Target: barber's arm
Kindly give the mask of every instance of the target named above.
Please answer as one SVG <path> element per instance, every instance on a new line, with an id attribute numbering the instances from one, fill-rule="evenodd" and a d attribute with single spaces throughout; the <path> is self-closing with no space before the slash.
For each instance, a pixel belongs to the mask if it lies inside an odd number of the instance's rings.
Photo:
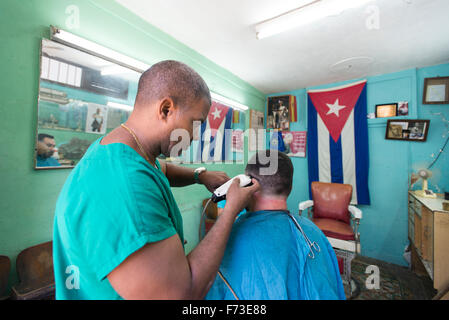
<path id="1" fill-rule="evenodd" d="M 203 184 L 208 190 L 212 192 L 230 180 L 227 174 L 223 172 L 213 171 L 206 171 L 198 174 L 198 181 L 195 180 L 195 169 L 188 168 L 164 162 L 165 161 L 159 161 L 161 165 L 161 168 L 164 173 L 169 181 L 171 187 L 183 187 L 198 183 Z"/>
<path id="2" fill-rule="evenodd" d="M 238 213 L 245 207 L 251 197 L 259 188 L 258 182 L 253 180 L 254 186 L 241 188 L 237 179 L 230 188 L 227 197 L 227 203 L 223 213 L 206 236 L 192 252 L 186 258 L 180 239 L 177 235 L 165 240 L 147 245 L 129 257 L 118 267 L 108 275 L 108 279 L 112 286 L 122 298 L 134 300 L 148 299 L 155 300 L 172 300 L 176 299 L 189 300 L 203 299 L 211 287 L 216 276 L 222 259 L 232 226 Z"/>

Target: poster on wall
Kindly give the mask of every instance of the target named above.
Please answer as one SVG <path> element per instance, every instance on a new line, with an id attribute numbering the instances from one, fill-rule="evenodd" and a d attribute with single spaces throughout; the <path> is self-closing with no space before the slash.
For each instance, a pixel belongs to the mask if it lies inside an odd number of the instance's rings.
<path id="1" fill-rule="evenodd" d="M 106 132 L 107 127 L 108 111 L 108 107 L 106 106 L 92 103 L 88 103 L 88 110 L 86 124 L 86 133 L 92 133 L 104 135 Z"/>
<path id="2" fill-rule="evenodd" d="M 307 135 L 307 131 L 299 132 L 283 132 L 279 130 L 273 130 L 270 135 L 270 149 L 277 150 L 286 154 L 290 157 L 297 157 L 304 158 L 306 157 Z"/>
<path id="3" fill-rule="evenodd" d="M 232 152 L 241 153 L 245 152 L 244 151 L 244 131 L 242 130 L 233 130 L 232 135 Z"/>
<path id="4" fill-rule="evenodd" d="M 283 140 L 284 140 L 285 152 L 288 156 L 293 157 L 298 157 L 305 158 L 306 156 L 307 136 L 307 132 L 306 131 L 302 132 L 282 132 Z"/>
<path id="5" fill-rule="evenodd" d="M 249 151 L 256 151 L 265 149 L 265 145 L 264 124 L 264 113 L 256 110 L 250 110 L 250 121 L 249 144 Z"/>

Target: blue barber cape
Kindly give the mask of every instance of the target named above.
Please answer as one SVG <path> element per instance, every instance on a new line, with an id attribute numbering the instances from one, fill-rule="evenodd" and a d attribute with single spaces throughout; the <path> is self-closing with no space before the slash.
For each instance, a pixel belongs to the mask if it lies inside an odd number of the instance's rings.
<path id="1" fill-rule="evenodd" d="M 320 253 L 314 251 L 315 259 L 308 257 L 310 250 L 304 237 L 285 211 L 262 211 L 261 212 L 247 213 L 240 217 L 234 225 L 230 237 L 220 269 L 224 277 L 230 284 L 239 299 L 244 300 L 345 300 L 345 294 L 335 253 L 329 242 L 321 231 L 310 220 L 294 215 L 298 222 L 309 239 L 318 243 L 321 249 Z M 217 275 L 214 283 L 205 300 L 235 300 L 234 296 L 221 278 Z"/>

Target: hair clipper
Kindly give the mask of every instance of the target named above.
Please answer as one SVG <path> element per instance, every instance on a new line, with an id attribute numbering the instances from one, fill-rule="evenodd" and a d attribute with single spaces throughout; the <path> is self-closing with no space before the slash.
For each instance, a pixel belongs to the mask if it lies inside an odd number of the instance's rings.
<path id="1" fill-rule="evenodd" d="M 240 175 L 230 180 L 226 183 L 220 187 L 213 193 L 212 200 L 215 204 L 221 201 L 226 199 L 226 196 L 229 189 L 235 179 L 240 179 L 240 187 L 246 187 L 252 185 L 252 181 L 251 177 L 244 175 Z"/>

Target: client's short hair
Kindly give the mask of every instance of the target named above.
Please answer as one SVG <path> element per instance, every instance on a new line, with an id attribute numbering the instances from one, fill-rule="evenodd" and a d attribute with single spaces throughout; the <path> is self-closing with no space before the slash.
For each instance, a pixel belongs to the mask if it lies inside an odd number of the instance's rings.
<path id="1" fill-rule="evenodd" d="M 246 174 L 258 180 L 261 187 L 261 192 L 268 195 L 277 196 L 284 196 L 288 197 L 292 189 L 293 176 L 294 170 L 291 159 L 284 153 L 274 150 L 267 150 L 263 151 L 259 151 L 249 162 L 246 168 Z M 268 168 L 273 165 L 269 161 L 278 161 L 277 168 L 271 175 L 265 175 L 261 174 L 261 168 Z"/>

